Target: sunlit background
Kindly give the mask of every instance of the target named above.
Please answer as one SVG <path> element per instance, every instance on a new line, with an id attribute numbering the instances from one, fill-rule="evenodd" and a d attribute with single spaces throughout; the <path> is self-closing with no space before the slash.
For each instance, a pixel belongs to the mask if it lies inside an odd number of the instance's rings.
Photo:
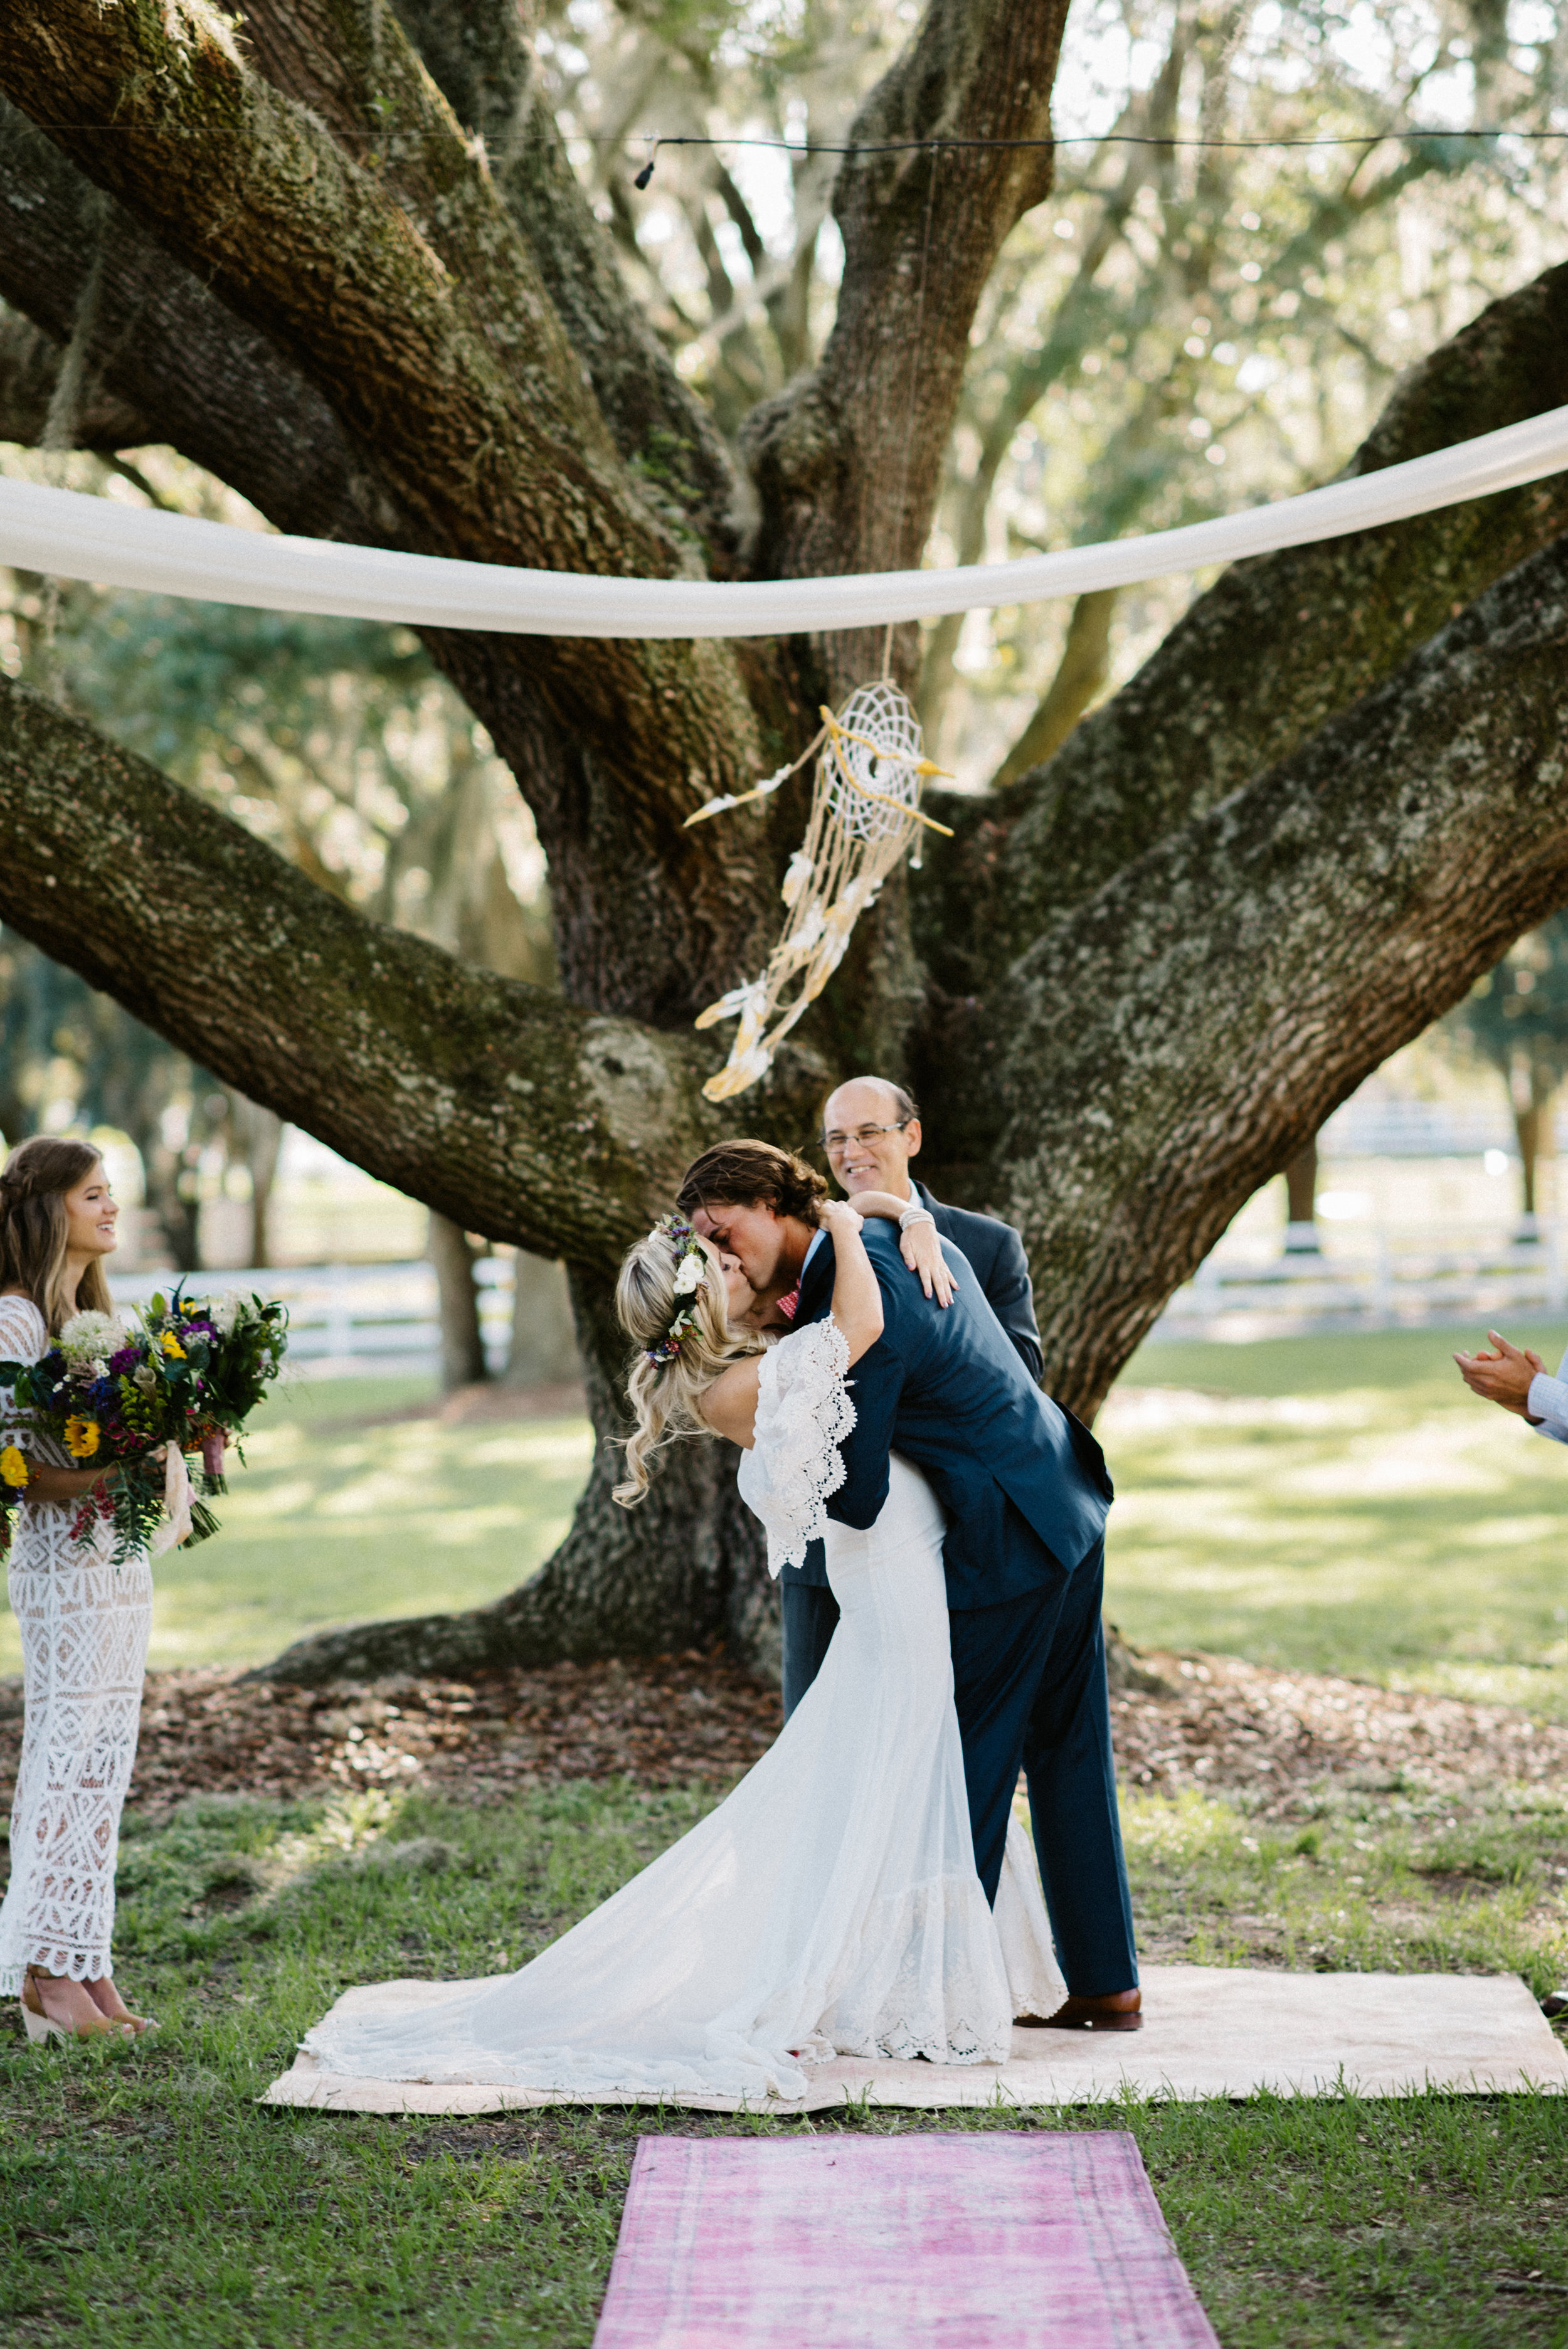
<path id="1" fill-rule="evenodd" d="M 1090 2 L 1073 9 L 1056 95 L 1057 193 L 1011 236 L 982 308 L 926 563 L 967 564 L 1170 527 L 1278 498 L 1329 479 L 1350 459 L 1408 366 L 1568 251 L 1563 140 L 1567 19 L 1551 5 L 1239 6 L 1196 22 L 1188 11 Z M 1258 1193 L 1128 1371 L 1102 1422 L 1121 1488 L 1111 1552 L 1112 1609 L 1132 1639 L 1568 1706 L 1563 1524 L 1568 1455 L 1464 1394 L 1447 1353 L 1498 1319 L 1555 1360 L 1568 1331 L 1559 1099 L 1568 1063 L 1568 929 L 1556 922 L 1522 941 L 1468 1003 L 1377 1072 L 1292 1170 Z M 154 1662 L 253 1661 L 321 1624 L 492 1598 L 541 1563 L 566 1524 L 590 1452 L 561 1269 L 474 1243 L 211 1078 L 10 931 L 0 932 L 0 1133 L 87 1132 L 104 1146 L 127 1216 L 117 1276 L 128 1295 L 162 1271 L 252 1271 L 294 1301 L 301 1340 L 294 1384 L 263 1416 L 218 1541 L 162 1564 Z M 547 873 L 527 810 L 487 740 L 407 630 L 179 604 L 0 572 L 0 661 L 211 800 L 348 902 L 500 971 L 552 985 Z M 837 143 L 918 14 L 913 5 L 611 7 L 580 0 L 540 11 L 539 54 L 574 161 L 660 334 L 732 440 L 830 332 L 841 249 L 828 207 Z M 1136 668 L 1208 577 L 1173 577 L 1130 590 L 940 622 L 927 630 L 919 699 L 934 750 L 967 791 L 1006 785 Z M 0 471 L 265 530 L 234 493 L 165 448 L 90 454 L 55 417 L 41 450 L 0 445 Z M 18 1654 L 5 1618 L 0 1668 Z"/>

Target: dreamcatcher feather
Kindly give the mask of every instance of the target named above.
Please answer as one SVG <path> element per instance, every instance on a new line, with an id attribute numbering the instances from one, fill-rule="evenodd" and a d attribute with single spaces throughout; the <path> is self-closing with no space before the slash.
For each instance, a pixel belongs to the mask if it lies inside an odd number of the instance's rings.
<path id="1" fill-rule="evenodd" d="M 925 777 L 944 772 L 924 758 L 920 723 L 903 693 L 887 678 L 855 690 L 839 716 L 823 708 L 821 729 L 801 755 L 749 792 L 713 798 L 686 821 L 688 825 L 767 797 L 819 752 L 809 826 L 803 843 L 791 859 L 780 891 L 790 920 L 761 976 L 737 988 L 698 1015 L 699 1030 L 734 1017 L 739 1023 L 727 1064 L 702 1090 L 715 1102 L 742 1092 L 766 1072 L 781 1041 L 822 989 L 846 951 L 855 924 L 912 843 L 917 849 L 924 827 L 951 838 L 950 830 L 922 812 L 918 802 Z"/>

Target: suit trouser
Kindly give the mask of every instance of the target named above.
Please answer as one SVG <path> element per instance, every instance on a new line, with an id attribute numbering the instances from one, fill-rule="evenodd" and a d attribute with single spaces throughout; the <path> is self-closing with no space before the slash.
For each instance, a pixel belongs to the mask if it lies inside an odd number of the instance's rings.
<path id="1" fill-rule="evenodd" d="M 813 1682 L 820 1667 L 840 1617 L 840 1608 L 830 1588 L 784 1580 L 781 1586 L 782 1633 L 782 1680 L 784 1716 L 787 1721 Z"/>
<path id="2" fill-rule="evenodd" d="M 1042 1884 L 1068 1991 L 1082 1995 L 1108 1994 L 1137 1985 L 1138 1974 L 1130 1899 L 1119 1831 L 1102 1629 L 1103 1541 L 1075 1568 L 1042 1589 L 993 1607 L 950 1613 L 956 1707 L 963 1743 L 976 1867 L 989 1899 L 995 1900 L 1012 1801 L 1021 1766 L 1026 1777 Z"/>

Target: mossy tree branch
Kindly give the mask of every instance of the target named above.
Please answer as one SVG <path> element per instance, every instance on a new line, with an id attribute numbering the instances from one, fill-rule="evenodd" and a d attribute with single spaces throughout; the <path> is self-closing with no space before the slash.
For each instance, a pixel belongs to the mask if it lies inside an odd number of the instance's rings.
<path id="1" fill-rule="evenodd" d="M 249 66 L 225 20 L 196 0 L 167 12 L 69 0 L 43 10 L 14 4 L 0 8 L 0 84 L 96 183 L 123 203 L 329 398 L 369 471 L 387 483 L 423 550 L 555 569 L 670 576 L 694 568 L 690 545 L 672 530 L 619 454 L 530 253 L 464 134 L 393 18 L 382 13 L 375 65 L 379 97 L 399 148 L 395 184 L 378 167 L 373 141 L 351 157 L 316 117 Z M 513 651 L 556 724 L 591 744 L 603 787 L 636 822 L 643 858 L 664 864 L 682 907 L 682 963 L 665 975 L 666 1012 L 698 1009 L 755 951 L 760 885 L 754 830 L 737 825 L 698 853 L 679 822 L 708 792 L 748 784 L 761 754 L 736 657 L 725 646 L 533 639 Z"/>
<path id="2" fill-rule="evenodd" d="M 1295 750 L 1330 719 L 1386 678 L 1489 584 L 1568 527 L 1568 472 L 1517 491 L 1458 504 L 1410 521 L 1236 564 L 1185 616 L 1127 688 L 1076 728 L 1054 760 L 1021 780 L 998 809 L 1006 837 L 987 951 L 996 968 L 1025 952 L 1062 908 L 1080 901 L 1168 832 Z M 1359 477 L 1568 403 L 1568 264 L 1490 306 L 1403 379 L 1346 474 Z"/>
<path id="3" fill-rule="evenodd" d="M 467 1228 L 603 1273 L 668 1200 L 689 1157 L 724 1130 L 698 1091 L 717 1057 L 711 1043 L 586 1011 L 552 992 L 481 970 L 407 933 L 369 920 L 325 892 L 232 820 L 31 691 L 0 678 L 0 823 L 8 844 L 0 890 L 4 919 L 228 1081 Z M 771 1112 L 793 1133 L 807 1105 L 780 1081 Z"/>
<path id="4" fill-rule="evenodd" d="M 1001 1041 L 989 1074 L 1005 1111 L 995 1189 L 1026 1232 L 1052 1391 L 1091 1412 L 1179 1282 L 1189 1277 L 1249 1195 L 1292 1156 L 1367 1075 L 1459 999 L 1521 933 L 1568 902 L 1568 540 L 1559 539 L 1487 590 L 1375 692 L 1335 719 L 1292 757 L 1180 826 L 1059 922 L 1024 956 L 986 1010 Z"/>

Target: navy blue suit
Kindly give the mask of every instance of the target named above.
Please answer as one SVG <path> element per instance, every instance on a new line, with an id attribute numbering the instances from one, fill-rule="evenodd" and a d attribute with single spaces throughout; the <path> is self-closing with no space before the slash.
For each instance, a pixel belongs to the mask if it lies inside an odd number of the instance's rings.
<path id="1" fill-rule="evenodd" d="M 862 1529 L 873 1525 L 887 1498 L 891 1449 L 926 1474 L 948 1522 L 944 1546 L 955 1686 L 977 1871 L 994 1901 L 1019 1767 L 1027 1778 L 1036 1845 L 1057 1943 L 1069 1991 L 1094 1995 L 1132 1987 L 1138 1982 L 1130 1907 L 1119 1836 L 1100 1618 L 1104 1523 L 1112 1494 L 1100 1449 L 1089 1432 L 1036 1387 L 961 1256 L 944 1244 L 961 1284 L 949 1309 L 938 1308 L 903 1263 L 892 1226 L 872 1218 L 863 1236 L 883 1297 L 884 1333 L 851 1373 L 858 1423 L 842 1446 L 846 1482 L 826 1505 L 831 1520 Z M 823 1241 L 803 1279 L 797 1327 L 825 1317 L 831 1306 L 832 1243 Z M 791 1579 L 826 1584 L 821 1550 L 815 1545 Z"/>
<path id="2" fill-rule="evenodd" d="M 998 1218 L 950 1206 L 939 1201 L 918 1181 L 913 1186 L 918 1201 L 933 1214 L 940 1236 L 958 1247 L 1033 1381 L 1039 1382 L 1044 1355 L 1036 1319 L 1026 1255 L 1019 1233 Z M 787 1720 L 816 1679 L 840 1617 L 837 1602 L 822 1574 L 819 1580 L 786 1577 L 781 1591 L 783 1702 Z M 822 1562 L 820 1549 L 814 1554 L 818 1568 Z"/>

